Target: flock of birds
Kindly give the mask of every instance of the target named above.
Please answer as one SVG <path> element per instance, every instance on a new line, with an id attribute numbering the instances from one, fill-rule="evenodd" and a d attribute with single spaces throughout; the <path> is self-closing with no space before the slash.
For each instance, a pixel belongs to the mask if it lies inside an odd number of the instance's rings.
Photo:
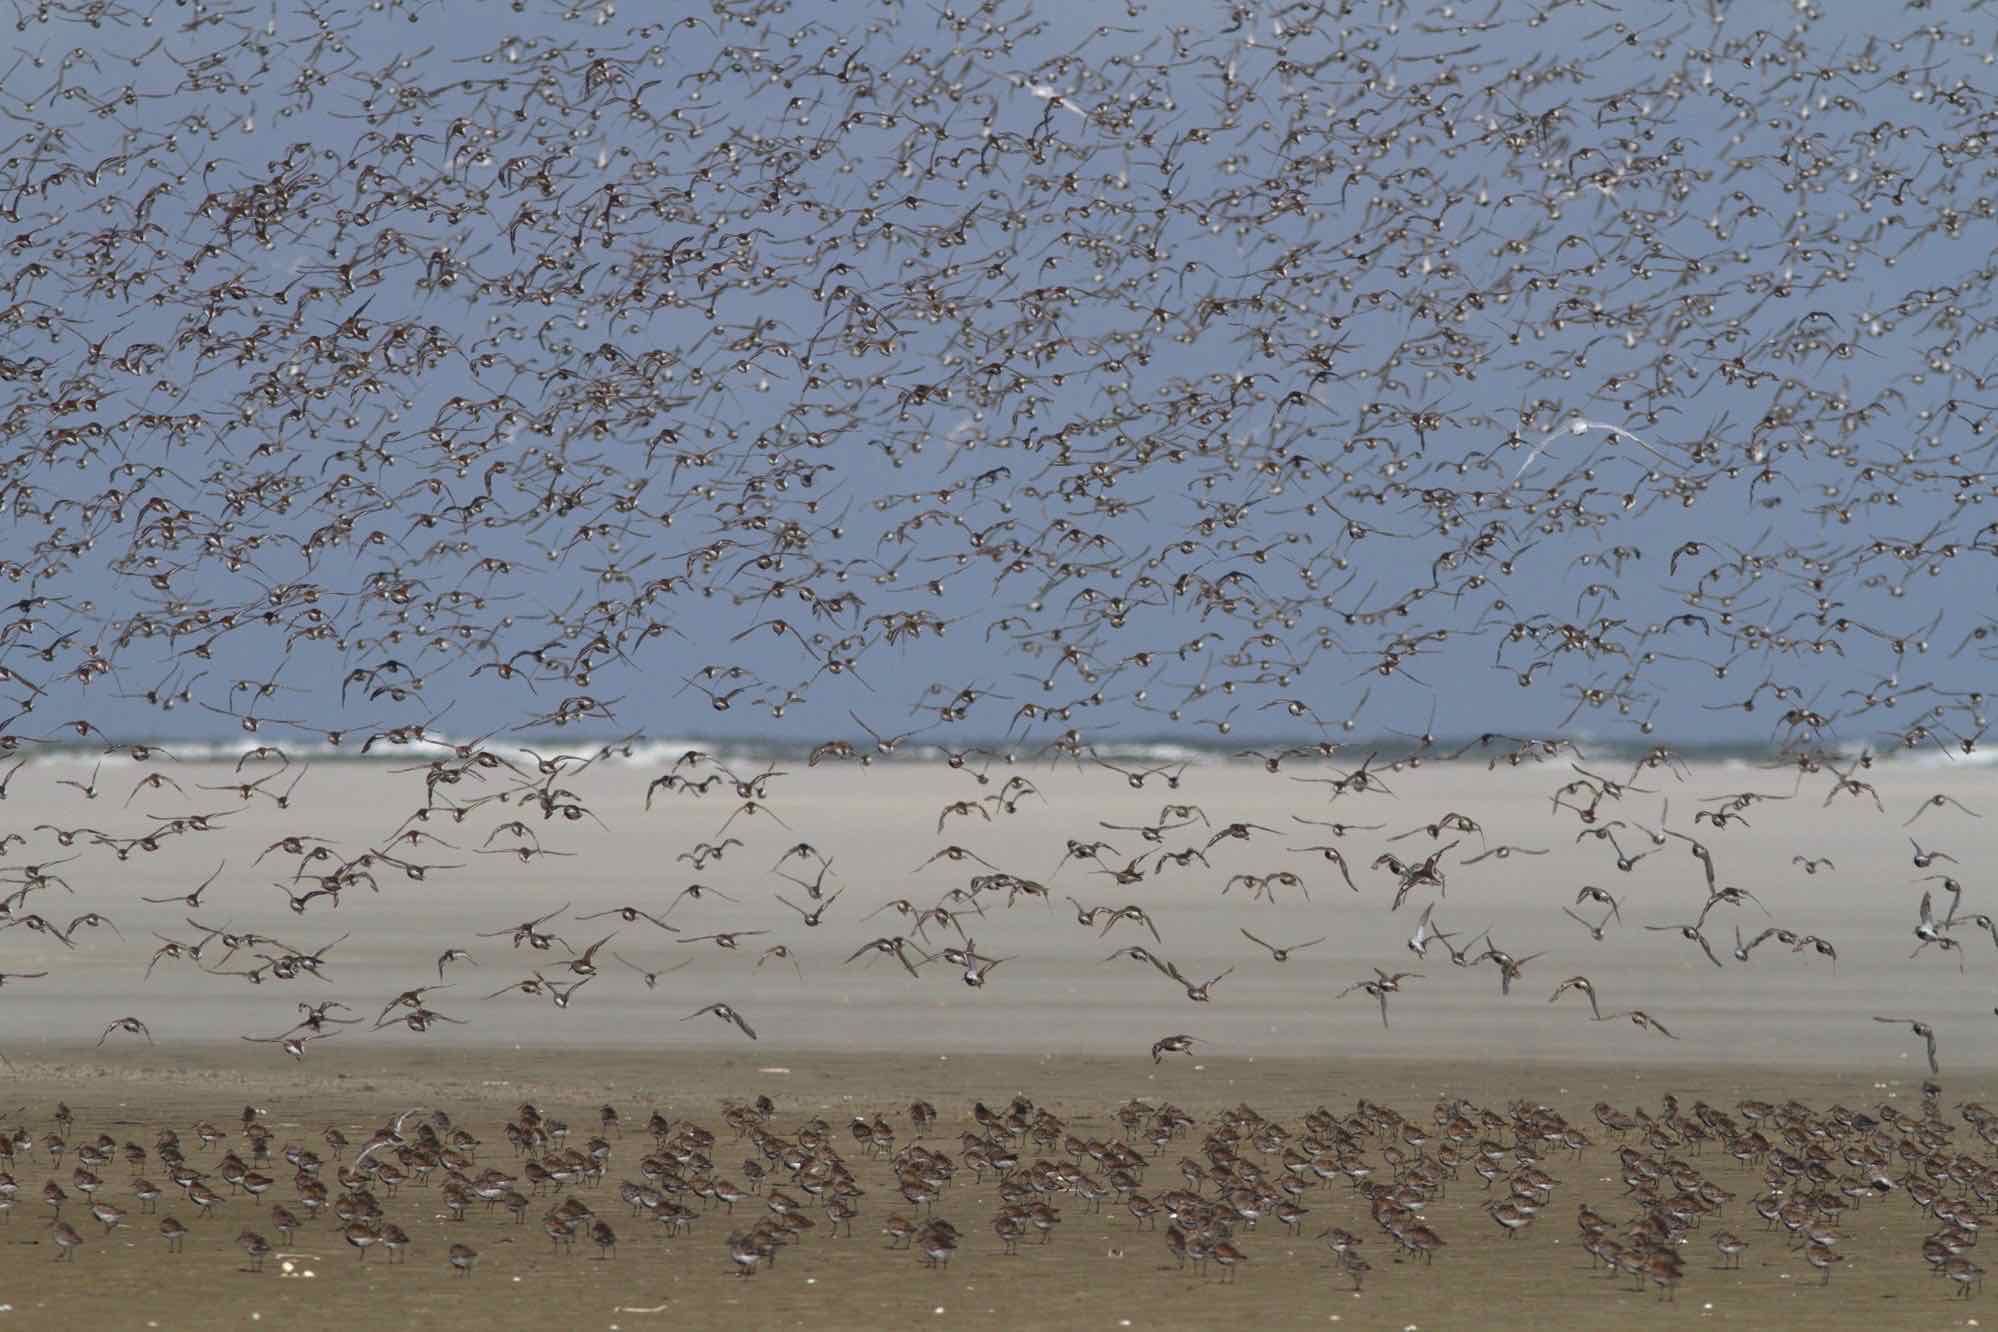
<path id="1" fill-rule="evenodd" d="M 1985 1274 L 1971 1255 L 1998 1186 L 1998 1166 L 1954 1138 L 1962 1126 L 1988 1150 L 1998 1139 L 1998 1116 L 1974 1101 L 1944 1112 L 1939 1086 L 1927 1083 L 1918 1113 L 1744 1100 L 1731 1111 L 1666 1096 L 1658 1113 L 1597 1102 L 1585 1127 L 1546 1105 L 1519 1102 L 1500 1110 L 1448 1099 L 1413 1117 L 1364 1098 L 1343 1115 L 1321 1105 L 1291 1123 L 1239 1104 L 1201 1121 L 1170 1102 L 1126 1101 L 1100 1136 L 1019 1095 L 1002 1110 L 975 1103 L 956 1132 L 922 1099 L 897 1116 L 853 1114 L 843 1129 L 818 1116 L 784 1129 L 769 1098 L 725 1107 L 721 1132 L 652 1110 L 633 1163 L 619 1110 L 606 1104 L 586 1141 L 562 1119 L 523 1102 L 503 1125 L 510 1158 L 440 1109 L 400 1111 L 357 1143 L 335 1125 L 323 1130 L 324 1149 L 278 1139 L 261 1108 L 246 1105 L 236 1134 L 204 1119 L 188 1135 L 161 1127 L 151 1144 L 79 1133 L 66 1103 L 39 1140 L 22 1125 L 0 1135 L 0 1163 L 15 1170 L 73 1160 L 68 1189 L 53 1172 L 41 1191 L 58 1263 L 121 1230 L 153 1229 L 170 1253 L 208 1230 L 208 1250 L 222 1248 L 221 1208 L 246 1219 L 234 1242 L 252 1273 L 277 1254 L 287 1275 L 313 1277 L 315 1239 L 328 1230 L 364 1263 L 376 1247 L 394 1264 L 435 1246 L 454 1275 L 471 1276 L 482 1253 L 459 1235 L 510 1246 L 533 1213 L 555 1257 L 587 1240 L 606 1261 L 642 1226 L 646 1248 L 726 1228 L 727 1269 L 751 1278 L 789 1248 L 851 1239 L 858 1221 L 936 1270 L 967 1249 L 979 1260 L 1052 1244 L 1069 1216 L 1116 1239 L 1110 1258 L 1143 1241 L 1171 1268 L 1231 1282 L 1254 1263 L 1296 1256 L 1307 1227 L 1330 1255 L 1316 1260 L 1359 1295 L 1375 1262 L 1449 1263 L 1439 1215 L 1485 1216 L 1510 1241 L 1532 1232 L 1567 1188 L 1552 1171 L 1613 1147 L 1618 1196 L 1572 1204 L 1588 1271 L 1675 1299 L 1694 1248 L 1711 1248 L 1710 1268 L 1807 1264 L 1823 1286 L 1856 1249 L 1849 1234 L 1864 1211 L 1906 1205 L 1931 1227 L 1918 1246 L 1924 1269 L 1967 1298 Z M 967 1195 L 990 1196 L 989 1241 L 958 1227 L 937 1209 L 966 1216 Z M 0 1171 L 0 1213 L 30 1204 L 12 1173 Z M 1473 1176 L 1487 1200 L 1464 1203 Z M 507 1261 L 518 1270 L 532 1258 L 512 1247 Z M 160 1209 L 184 1201 L 192 1223 Z M 1744 1204 L 1727 1183 L 1756 1191 Z M 107 1180 L 122 1158 L 128 1179 Z"/>
<path id="2" fill-rule="evenodd" d="M 1331 865 L 1336 897 L 1374 898 L 1392 915 L 1408 908 L 1403 944 L 1416 969 L 1393 970 L 1377 965 L 1329 996 L 1336 1000 L 1359 994 L 1377 1002 L 1383 1028 L 1391 1027 L 1390 1000 L 1433 965 L 1495 972 L 1500 997 L 1509 996 L 1547 949 L 1515 954 L 1484 930 L 1449 929 L 1441 911 L 1477 911 L 1477 897 L 1446 907 L 1451 874 L 1482 861 L 1549 855 L 1551 849 L 1492 843 L 1483 822 L 1457 810 L 1389 832 L 1387 822 L 1345 823 L 1289 814 L 1290 831 L 1248 820 L 1220 823 L 1187 796 L 1200 774 L 1184 761 L 1133 769 L 1090 754 L 1084 762 L 1140 789 L 1156 778 L 1171 790 L 1154 823 L 1097 825 L 1126 845 L 1071 837 L 1046 878 L 1003 868 L 972 848 L 952 841 L 907 872 L 913 879 L 939 866 L 958 880 L 929 897 L 870 895 L 865 903 L 843 905 L 854 890 L 822 846 L 798 836 L 773 792 L 794 775 L 773 763 L 745 774 L 702 751 L 688 751 L 644 788 L 647 807 L 664 791 L 695 802 L 717 791 L 728 808 L 719 828 L 677 856 L 700 873 L 731 854 L 775 854 L 775 862 L 722 880 L 764 885 L 767 912 L 779 907 L 795 918 L 795 934 L 737 924 L 715 929 L 729 914 L 759 905 L 701 879 L 627 903 L 578 912 L 570 902 L 519 920 L 492 919 L 434 957 L 435 977 L 391 994 L 297 1000 L 283 1030 L 242 1036 L 302 1060 L 313 1043 L 349 1033 L 404 1029 L 416 1033 L 471 1023 L 466 1005 L 520 997 L 544 999 L 558 1011 L 589 1003 L 586 988 L 603 977 L 636 976 L 648 992 L 710 950 L 741 956 L 740 974 L 755 978 L 774 965 L 806 983 L 805 959 L 832 964 L 840 976 L 890 960 L 890 971 L 918 980 L 941 969 L 981 992 L 1014 956 L 980 951 L 978 934 L 1039 938 L 1076 927 L 1111 949 L 1100 964 L 1136 963 L 1197 1004 L 1212 1004 L 1237 966 L 1191 975 L 1168 952 L 1159 919 L 1170 911 L 1158 890 L 1166 879 L 1209 880 L 1218 899 L 1236 892 L 1265 908 L 1281 898 L 1331 920 L 1336 906 L 1312 899 L 1312 882 L 1328 887 L 1328 877 L 1291 868 L 1228 873 L 1227 847 L 1267 859 L 1273 848 Z M 432 846 L 459 853 L 465 845 L 425 829 L 434 822 L 463 824 L 480 811 L 504 815 L 475 851 L 524 862 L 583 854 L 542 845 L 539 829 L 570 821 L 607 829 L 595 807 L 619 799 L 636 808 L 635 779 L 592 772 L 633 748 L 629 740 L 580 755 L 519 749 L 517 758 L 481 741 L 450 746 L 454 756 L 418 763 L 430 792 L 383 845 L 344 851 L 331 838 L 292 830 L 261 847 L 252 869 L 274 862 L 284 877 L 269 881 L 291 912 L 302 918 L 338 911 L 342 903 L 392 897 L 398 878 L 412 885 L 465 866 L 413 858 Z M 1756 928 L 1752 911 L 1769 912 L 1757 892 L 1722 880 L 1709 843 L 1664 821 L 1609 816 L 1620 805 L 1649 799 L 1663 788 L 1639 782 L 1688 784 L 1696 775 L 1659 746 L 1614 777 L 1566 760 L 1574 773 L 1550 802 L 1577 820 L 1576 844 L 1606 844 L 1623 873 L 1657 852 L 1677 847 L 1692 865 L 1663 872 L 1668 891 L 1680 892 L 1690 919 L 1642 924 L 1641 930 L 1682 940 L 1696 966 L 1750 965 L 1757 949 L 1774 945 L 1835 971 L 1840 953 L 1832 939 L 1775 922 Z M 154 929 L 149 953 L 129 954 L 146 982 L 163 968 L 262 985 L 336 985 L 347 931 L 309 947 L 242 924 L 211 893 L 242 897 L 250 890 L 223 886 L 226 860 L 185 891 L 135 895 L 138 905 L 165 909 L 180 921 Z M 79 848 L 96 847 L 123 861 L 147 849 L 92 827 L 41 823 L 72 854 L 37 864 L 0 869 L 0 939 L 24 938 L 46 955 L 128 944 L 118 918 L 134 921 L 127 904 L 45 914 L 40 904 L 80 896 L 69 865 Z M 1963 929 L 1998 938 L 1991 915 L 1964 909 L 1965 884 L 1948 871 L 1956 856 L 1910 838 L 1922 899 L 1910 918 L 1911 960 L 1934 948 L 1963 967 Z M 1625 927 L 1625 905 L 1636 895 L 1587 882 L 1554 905 L 1597 944 Z M 1585 1002 L 1593 1023 L 1628 1022 L 1661 1038 L 1680 1039 L 1661 1017 L 1639 1007 L 1605 1011 L 1597 981 L 1578 973 L 1554 983 L 1548 1004 Z M 1012 772 L 991 796 L 944 803 L 936 825 L 939 836 L 954 815 L 1006 822 L 1031 799 L 1046 803 L 1035 780 Z M 1806 770 L 1798 770 L 1792 790 L 1701 796 L 1691 825 L 1746 826 L 1745 809 L 1804 798 Z M 1385 782 L 1419 773 L 1426 763 L 1419 751 L 1372 769 L 1364 764 L 1331 781 L 1381 798 L 1368 808 L 1385 816 L 1395 795 Z M 159 845 L 180 837 L 230 834 L 247 808 L 167 818 L 148 837 Z M 1243 925 L 1237 931 L 1271 967 L 1282 967 L 1326 942 L 1328 936 L 1268 938 Z M 683 1014 L 681 1023 L 713 1016 L 749 1040 L 760 1039 L 752 1018 L 731 1000 L 713 1000 Z M 1863 756 L 1848 769 L 1823 774 L 1826 804 L 1872 787 L 1855 775 L 1870 761 Z M 105 1022 L 95 1045 L 130 1037 L 154 1043 L 152 1025 L 128 1013 Z M 1880 1015 L 1875 1022 L 1905 1024 L 1923 1044 L 1931 1076 L 1940 1074 L 1935 1029 L 1923 1018 Z M 504 966 L 508 957 L 528 959 L 527 974 L 487 992 L 468 978 Z M 1151 1061 L 1197 1051 L 1199 1035 L 1175 1031 L 1152 1043 Z M 1385 848 L 1369 863 L 1350 862 L 1339 842 L 1377 832 Z M 1919 799 L 1909 822 L 1945 805 L 1972 819 L 1983 814 L 1940 793 Z M 42 983 L 57 976 L 53 964 L 0 973 L 0 985 Z M 1152 903 L 1080 900 L 1099 879 L 1134 899 L 1152 892 Z M 1838 871 L 1828 858 L 1796 855 L 1792 864 L 1811 876 Z M 1020 834 L 1001 839 L 1015 859 L 1028 854 L 1034 839 Z M 829 957 L 814 951 L 808 941 L 820 929 L 838 939 Z M 87 782 L 57 778 L 93 799 L 102 763 Z M 740 819 L 761 825 L 748 842 L 728 832 Z M 167 750 L 136 745 L 161 765 L 174 761 Z M 1306 828 L 1331 841 L 1289 845 Z M 977 770 L 965 780 L 992 786 L 997 775 Z M 135 784 L 135 795 L 165 770 L 155 767 Z M 1214 941 L 1181 936 L 1180 941 L 1206 951 Z M 460 789 L 469 782 L 485 788 L 475 797 Z M 662 946 L 678 960 L 654 961 Z M 1586 791 L 1587 805 L 1562 805 Z M 1950 899 L 1938 916 L 1937 891 Z M 1054 910 L 1057 895 L 1071 911 Z"/>
<path id="3" fill-rule="evenodd" d="M 1926 966 L 1998 933 L 1974 882 L 1986 795 L 1963 781 L 1888 812 L 1878 764 L 1980 770 L 1998 628 L 1993 290 L 1998 31 L 1974 15 L 1827 16 L 1805 2 L 1750 30 L 1723 3 L 1235 1 L 1201 14 L 998 2 L 826 7 L 725 0 L 665 20 L 612 5 L 52 0 L 21 12 L 0 62 L 0 1009 L 84 951 L 211 984 L 285 989 L 284 1015 L 241 1036 L 297 1060 L 331 1038 L 504 1024 L 508 999 L 586 1009 L 610 982 L 651 990 L 705 948 L 739 956 L 739 980 L 673 1014 L 727 1040 L 772 1038 L 754 987 L 928 980 L 1004 988 L 1044 931 L 1078 929 L 1176 1003 L 1225 1004 L 1242 981 L 1159 924 L 1161 879 L 1205 884 L 1230 904 L 1378 902 L 1407 949 L 1325 987 L 1391 1026 L 1395 999 L 1448 963 L 1586 1019 L 1678 1042 L 1680 1018 L 1475 927 L 1470 867 L 1548 860 L 1550 929 L 1660 934 L 1702 970 L 1779 948 L 1825 973 L 1881 941 L 1798 927 L 1727 870 L 1770 802 L 1879 826 L 1914 868 L 1907 948 Z M 305 1229 L 471 1274 L 481 1254 L 396 1214 L 398 1191 L 440 1201 L 449 1228 L 499 1208 L 562 1252 L 649 1220 L 676 1236 L 723 1208 L 728 1264 L 748 1278 L 816 1229 L 851 1236 L 857 1218 L 938 1268 L 987 1225 L 999 1252 L 1055 1242 L 1064 1210 L 1121 1210 L 1171 1264 L 1232 1281 L 1261 1261 L 1255 1231 L 1312 1232 L 1356 1291 L 1380 1257 L 1449 1262 L 1439 1206 L 1476 1174 L 1499 1233 L 1529 1235 L 1567 1189 L 1551 1171 L 1614 1140 L 1622 1196 L 1576 1204 L 1580 1246 L 1605 1273 L 1674 1296 L 1696 1237 L 1724 1267 L 1775 1250 L 1832 1279 L 1852 1209 L 1915 1205 L 1925 1266 L 1968 1296 L 1998 1169 L 1954 1136 L 1992 1143 L 1998 1117 L 1927 1088 L 1921 1115 L 1748 1101 L 1568 1119 L 1544 1105 L 1211 1116 L 1133 1100 L 1101 1137 L 1022 1097 L 948 1134 L 931 1108 L 781 1130 L 768 1101 L 726 1110 L 743 1161 L 721 1165 L 721 1133 L 654 1113 L 629 1172 L 614 1108 L 580 1149 L 560 1121 L 520 1106 L 504 1161 L 443 1112 L 400 1114 L 361 1143 L 279 1144 L 258 1113 L 141 1143 L 54 1129 L 0 1134 L 0 1213 L 39 1158 L 58 1260 L 179 1197 L 192 1217 L 149 1221 L 173 1250 L 228 1208 L 253 1271 Z M 896 761 L 935 769 L 935 853 L 913 869 L 864 863 L 786 818 L 790 785 Z M 396 994 L 322 990 L 355 955 L 338 924 L 451 877 L 508 893 Z M 612 819 L 721 806 L 629 905 L 577 912 L 559 882 L 589 876 Z M 1542 781 L 1555 836 L 1414 810 L 1427 775 L 1482 763 L 1493 781 Z M 1644 863 L 1687 887 L 1684 910 L 1642 920 L 1612 884 Z M 109 1009 L 88 1019 L 101 1049 L 174 1038 L 171 1016 Z M 1903 1024 L 1941 1074 L 1926 985 L 1964 983 L 1944 965 L 1909 973 Z M 1274 968 L 1326 943 L 1244 915 L 1228 924 Z M 1689 737 L 1758 752 L 1745 789 L 1716 792 Z M 1268 796 L 1226 810 L 1202 786 L 1210 760 L 1262 771 Z M 1157 816 L 1112 823 L 1074 799 L 1078 783 L 1159 797 Z M 355 841 L 314 818 L 362 784 L 379 828 Z M 1150 1044 L 1154 1066 L 1206 1044 L 1193 1021 Z M 997 1197 L 989 1219 L 955 1208 L 967 1172 Z M 201 848 L 216 835 L 260 844 L 249 864 Z M 1791 886 L 1840 867 L 1804 845 Z M 1726 1170 L 1755 1190 L 1734 1228 Z M 1030 826 L 1064 849 L 1029 865 Z"/>
<path id="4" fill-rule="evenodd" d="M 606 973 L 660 983 L 636 940 L 746 952 L 746 972 L 806 976 L 797 939 L 830 926 L 845 966 L 948 967 L 974 990 L 1018 973 L 977 937 L 990 912 L 1065 897 L 1079 925 L 1202 1005 L 1229 986 L 1170 957 L 1141 885 L 1182 873 L 1249 900 L 1309 895 L 1297 869 L 1215 863 L 1230 849 L 1312 856 L 1409 919 L 1416 969 L 1340 978 L 1381 1010 L 1431 963 L 1491 969 L 1508 996 L 1536 958 L 1441 916 L 1449 878 L 1480 862 L 1557 855 L 1623 871 L 1675 854 L 1704 896 L 1657 930 L 1717 968 L 1777 945 L 1832 971 L 1842 941 L 1752 917 L 1769 887 L 1728 882 L 1720 849 L 1770 801 L 1819 801 L 1827 819 L 1887 813 L 1871 770 L 1897 758 L 1979 764 L 1997 627 L 1990 331 L 1994 34 L 1974 20 L 1850 34 L 1804 4 L 1782 29 L 1743 30 L 1718 6 L 1247 4 L 1186 24 L 1138 5 L 1099 25 L 1003 4 L 828 12 L 733 0 L 669 21 L 625 22 L 610 3 L 512 8 L 495 27 L 399 0 L 352 8 L 50 2 L 19 20 L 0 94 L 12 138 L 0 151 L 0 580 L 0 801 L 30 783 L 49 817 L 0 831 L 0 984 L 62 984 L 56 960 L 85 948 L 240 985 L 330 981 L 344 934 L 282 939 L 244 922 L 284 909 L 316 928 L 336 909 L 391 913 L 402 882 L 589 874 L 604 772 L 640 767 L 645 807 L 719 799 L 714 829 L 675 854 L 692 872 L 794 835 L 773 792 L 797 771 L 913 760 L 938 769 L 937 839 L 1030 816 L 1067 846 L 1053 874 L 949 841 L 919 869 L 964 874 L 938 897 L 848 900 L 851 866 L 798 839 L 761 876 L 801 935 L 672 918 L 684 902 L 730 894 L 696 881 L 613 911 L 503 910 L 379 1008 L 312 999 L 292 1025 L 243 1033 L 294 1058 L 341 1032 L 470 1024 L 458 971 L 509 948 L 537 965 L 492 993 L 583 1006 Z M 1956 955 L 1997 925 L 1968 892 L 1981 799 L 1964 787 L 1927 794 L 1903 822 L 1923 890 L 1912 951 Z M 1481 761 L 1500 778 L 1541 778 L 1572 847 L 1514 844 L 1465 811 L 1389 824 L 1428 770 Z M 1312 813 L 1208 811 L 1171 743 L 1260 767 Z M 1686 792 L 1689 754 L 1660 737 L 1710 725 L 1765 751 L 1774 778 L 1715 796 Z M 1039 763 L 1163 796 L 1156 820 L 1116 826 L 1049 804 Z M 363 846 L 307 832 L 319 793 L 388 756 L 365 777 L 382 826 Z M 763 766 L 646 739 L 699 719 L 783 755 Z M 1595 979 L 1552 980 L 1552 999 L 1675 1041 L 1671 1014 L 1602 1006 Z M 254 866 L 175 859 L 212 833 L 273 829 Z M 1592 940 L 1623 924 L 1624 901 L 1593 883 L 1559 906 Z M 185 864 L 184 889 L 119 897 L 123 863 Z M 229 732 L 231 760 L 185 763 L 170 737 Z M 145 1016 L 105 1012 L 98 1046 L 157 1038 Z M 760 1037 L 731 995 L 685 1013 Z M 1319 944 L 1239 931 L 1277 965 Z M 1878 1014 L 1909 1027 L 1939 1069 L 1927 1018 Z M 1151 1058 L 1193 1051 L 1198 1033 L 1169 1032 Z"/>

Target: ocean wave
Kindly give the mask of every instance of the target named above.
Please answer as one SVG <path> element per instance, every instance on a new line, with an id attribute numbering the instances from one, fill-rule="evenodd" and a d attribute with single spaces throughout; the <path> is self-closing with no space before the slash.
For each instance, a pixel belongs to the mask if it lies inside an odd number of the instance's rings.
<path id="1" fill-rule="evenodd" d="M 236 764 L 263 748 L 278 750 L 291 762 L 408 764 L 451 760 L 478 748 L 529 761 L 563 755 L 641 769 L 666 768 L 694 753 L 724 766 L 810 762 L 813 746 L 781 737 L 747 734 L 662 737 L 450 736 L 395 742 L 272 741 L 264 738 L 146 737 L 105 744 L 18 739 L 11 752 L 16 759 L 83 766 L 151 763 L 157 754 L 178 762 Z M 1280 755 L 1284 767 L 1347 769 L 1409 762 L 1495 765 L 1518 753 L 1521 762 L 1636 762 L 1661 749 L 1679 761 L 1741 770 L 1795 763 L 1798 751 L 1732 741 L 1635 744 L 1603 737 L 1575 738 L 1553 750 L 1524 755 L 1517 740 L 1443 739 L 1428 747 L 1397 737 L 1343 741 L 1329 753 L 1298 745 L 1294 738 L 1203 743 L 1181 739 L 1102 739 L 1085 744 L 1083 755 L 1120 766 L 1193 767 L 1260 764 Z M 855 745 L 856 756 L 880 764 L 940 763 L 958 757 L 970 765 L 1074 761 L 1073 754 L 1044 742 L 1020 747 L 1001 740 L 968 740 L 958 746 L 906 742 L 884 753 Z M 1819 757 L 1852 764 L 1870 754 L 1874 764 L 1927 769 L 1982 769 L 1998 761 L 1998 747 L 1965 753 L 1939 746 L 1881 751 L 1854 742 L 1819 751 Z"/>

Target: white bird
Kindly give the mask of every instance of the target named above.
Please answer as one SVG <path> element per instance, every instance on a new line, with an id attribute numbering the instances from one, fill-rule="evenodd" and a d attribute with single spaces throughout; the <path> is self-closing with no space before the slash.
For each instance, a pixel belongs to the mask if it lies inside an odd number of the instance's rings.
<path id="1" fill-rule="evenodd" d="M 1619 426 L 1578 416 L 1544 436 L 1529 453 L 1515 474 L 1514 483 L 1545 449 L 1547 445 L 1563 435 L 1580 436 L 1592 430 L 1605 431 L 1614 437 L 1628 439 L 1661 461 L 1670 464 L 1673 460 L 1635 434 Z"/>
<path id="2" fill-rule="evenodd" d="M 1426 958 L 1426 950 L 1432 939 L 1442 939 L 1446 941 L 1455 936 L 1439 931 L 1432 932 L 1429 928 L 1434 905 L 1433 902 L 1425 906 L 1422 915 L 1414 932 L 1406 942 L 1409 949 L 1418 959 Z"/>

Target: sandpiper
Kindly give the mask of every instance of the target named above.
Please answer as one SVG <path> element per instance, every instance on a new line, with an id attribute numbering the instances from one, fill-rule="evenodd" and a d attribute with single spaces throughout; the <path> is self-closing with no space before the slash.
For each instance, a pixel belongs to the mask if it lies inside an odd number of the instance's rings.
<path id="1" fill-rule="evenodd" d="M 245 1228 L 237 1238 L 236 1243 L 245 1253 L 249 1263 L 249 1271 L 260 1272 L 266 1259 L 272 1251 L 272 1247 L 264 1237 Z"/>

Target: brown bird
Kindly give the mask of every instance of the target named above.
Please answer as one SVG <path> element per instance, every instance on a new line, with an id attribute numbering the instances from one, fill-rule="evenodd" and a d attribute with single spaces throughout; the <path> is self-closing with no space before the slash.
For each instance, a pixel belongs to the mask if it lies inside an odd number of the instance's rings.
<path id="1" fill-rule="evenodd" d="M 757 1039 L 757 1034 L 736 1010 L 727 1004 L 718 1002 L 709 1004 L 688 1015 L 682 1021 L 692 1020 L 711 1012 L 724 1021 L 731 1022 L 752 1040 Z"/>

